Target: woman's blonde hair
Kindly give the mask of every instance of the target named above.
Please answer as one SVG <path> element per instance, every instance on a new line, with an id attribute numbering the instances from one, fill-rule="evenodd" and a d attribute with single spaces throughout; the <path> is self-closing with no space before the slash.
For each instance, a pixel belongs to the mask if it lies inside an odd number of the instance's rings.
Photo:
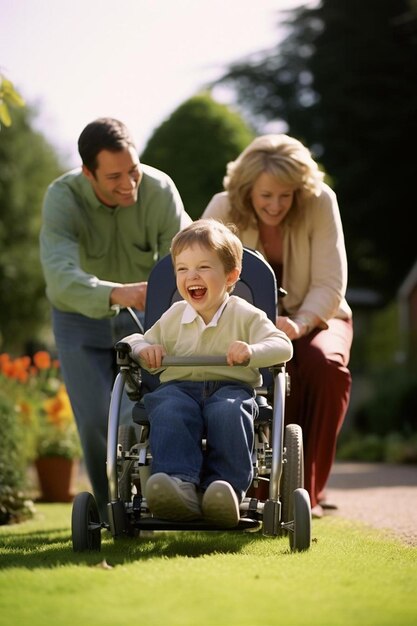
<path id="1" fill-rule="evenodd" d="M 174 265 L 176 257 L 185 249 L 191 247 L 196 244 L 216 252 L 224 268 L 226 275 L 237 267 L 241 271 L 242 265 L 243 247 L 241 242 L 235 233 L 236 229 L 233 224 L 226 225 L 213 218 L 203 218 L 197 220 L 176 234 L 172 240 L 171 249 L 171 255 Z M 228 288 L 229 293 L 233 290 L 234 285 Z"/>
<path id="2" fill-rule="evenodd" d="M 228 163 L 227 168 L 227 173 L 223 181 L 224 187 L 228 193 L 231 210 L 230 215 L 233 222 L 241 229 L 245 229 L 251 223 L 256 224 L 256 219 L 251 200 L 251 191 L 256 180 L 263 173 L 267 173 L 277 178 L 279 182 L 293 187 L 295 192 L 294 203 L 283 222 L 288 222 L 296 219 L 300 211 L 302 196 L 319 195 L 324 174 L 319 169 L 309 150 L 302 143 L 296 139 L 284 134 L 270 134 L 257 137 L 252 141 L 236 160 Z"/>

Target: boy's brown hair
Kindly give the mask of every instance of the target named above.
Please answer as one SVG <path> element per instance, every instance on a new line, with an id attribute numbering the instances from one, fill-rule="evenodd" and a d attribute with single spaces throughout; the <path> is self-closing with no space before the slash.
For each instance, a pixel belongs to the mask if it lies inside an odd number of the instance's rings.
<path id="1" fill-rule="evenodd" d="M 238 267 L 240 273 L 242 267 L 243 247 L 241 242 L 234 232 L 236 230 L 233 224 L 226 225 L 216 219 L 210 218 L 197 220 L 176 234 L 173 238 L 170 251 L 173 262 L 175 265 L 175 259 L 185 248 L 192 247 L 194 243 L 207 248 L 216 252 L 223 266 L 226 274 Z M 229 291 L 233 290 L 233 286 Z"/>

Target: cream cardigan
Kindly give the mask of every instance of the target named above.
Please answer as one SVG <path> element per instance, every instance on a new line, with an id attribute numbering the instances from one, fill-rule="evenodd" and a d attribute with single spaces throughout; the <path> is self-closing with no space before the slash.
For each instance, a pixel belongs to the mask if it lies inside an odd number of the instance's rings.
<path id="1" fill-rule="evenodd" d="M 288 292 L 283 303 L 287 314 L 294 315 L 300 310 L 315 313 L 322 321 L 321 327 L 326 329 L 328 320 L 334 317 L 348 319 L 353 315 L 345 297 L 347 282 L 347 262 L 343 230 L 336 195 L 327 184 L 323 184 L 320 196 L 311 196 L 303 205 L 303 218 L 295 224 L 285 228 L 283 234 L 283 278 L 281 286 Z M 222 192 L 213 196 L 202 216 L 203 218 L 212 217 L 230 224 L 230 206 L 227 192 Z M 260 241 L 258 229 L 253 226 L 237 233 L 244 246 L 257 250 L 266 256 Z"/>

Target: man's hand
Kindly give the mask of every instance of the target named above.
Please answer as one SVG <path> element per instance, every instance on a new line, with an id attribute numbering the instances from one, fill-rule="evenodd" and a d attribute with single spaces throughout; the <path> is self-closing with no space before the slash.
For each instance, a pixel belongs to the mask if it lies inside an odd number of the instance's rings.
<path id="1" fill-rule="evenodd" d="M 162 360 L 166 353 L 164 349 L 161 345 L 155 344 L 142 349 L 139 353 L 135 353 L 135 357 L 139 357 L 141 359 L 145 362 L 147 368 L 152 369 L 160 368 L 162 364 Z"/>
<path id="2" fill-rule="evenodd" d="M 145 308 L 146 293 L 147 291 L 147 282 L 126 284 L 112 289 L 110 296 L 110 304 L 112 305 L 116 304 L 123 308 L 124 307 L 131 307 L 143 312 Z"/>
<path id="3" fill-rule="evenodd" d="M 228 365 L 247 365 L 249 362 L 252 355 L 252 351 L 250 347 L 247 343 L 240 341 L 236 341 L 231 344 L 230 345 L 226 356 Z"/>

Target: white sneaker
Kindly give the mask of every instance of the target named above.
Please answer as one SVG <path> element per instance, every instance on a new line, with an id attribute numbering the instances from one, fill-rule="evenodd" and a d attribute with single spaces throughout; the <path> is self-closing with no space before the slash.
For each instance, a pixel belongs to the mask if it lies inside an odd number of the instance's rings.
<path id="1" fill-rule="evenodd" d="M 196 491 L 196 486 L 192 483 L 183 481 L 176 477 L 163 473 L 158 473 L 153 475 L 147 480 L 145 492 L 147 503 L 151 512 L 154 517 L 170 520 L 181 521 L 187 521 L 201 518 L 201 512 L 200 503 Z"/>
<path id="2" fill-rule="evenodd" d="M 237 526 L 240 518 L 238 497 L 230 484 L 224 481 L 219 480 L 211 483 L 203 495 L 202 506 L 203 517 L 207 520 L 219 526 L 230 528 Z"/>

